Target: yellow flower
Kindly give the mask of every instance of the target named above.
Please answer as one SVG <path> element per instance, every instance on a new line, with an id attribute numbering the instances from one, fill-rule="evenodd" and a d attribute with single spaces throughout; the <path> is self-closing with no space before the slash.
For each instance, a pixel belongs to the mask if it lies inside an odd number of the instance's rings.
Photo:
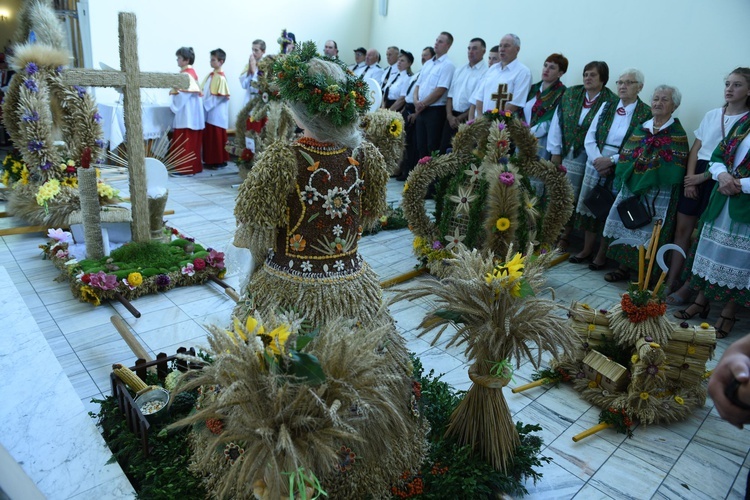
<path id="1" fill-rule="evenodd" d="M 510 226 L 510 222 L 509 219 L 505 217 L 502 217 L 496 220 L 496 227 L 499 231 L 503 232 L 507 230 Z"/>
<path id="2" fill-rule="evenodd" d="M 418 251 L 423 244 L 423 240 L 421 237 L 417 236 L 416 236 L 413 241 L 413 249 Z"/>
<path id="3" fill-rule="evenodd" d="M 101 304 L 100 298 L 99 297 L 91 286 L 85 285 L 80 288 L 81 294 L 81 299 L 86 302 L 89 302 L 97 306 Z"/>
<path id="4" fill-rule="evenodd" d="M 67 162 L 67 166 L 71 166 L 71 167 L 75 166 L 75 164 L 74 160 L 70 159 Z"/>
<path id="5" fill-rule="evenodd" d="M 2 177 L 1 182 L 7 187 L 11 187 L 9 186 L 10 178 L 10 172 L 6 170 L 5 170 Z"/>
<path id="6" fill-rule="evenodd" d="M 679 396 L 675 396 L 674 398 L 675 402 L 679 404 L 679 405 L 683 405 L 684 403 L 684 399 Z"/>
<path id="7" fill-rule="evenodd" d="M 143 278 L 141 274 L 137 272 L 133 272 L 133 273 L 128 274 L 127 279 L 129 285 L 133 287 L 136 287 L 141 285 L 143 281 Z"/>
<path id="8" fill-rule="evenodd" d="M 512 115 L 512 114 L 509 110 L 505 110 L 504 113 L 505 116 L 507 117 L 511 117 Z"/>
<path id="9" fill-rule="evenodd" d="M 491 112 L 493 113 L 491 114 L 497 114 L 499 113 L 499 109 L 498 108 L 494 108 Z"/>
<path id="10" fill-rule="evenodd" d="M 597 382 L 592 380 L 588 384 L 588 388 L 593 389 L 597 388 L 598 386 Z"/>
<path id="11" fill-rule="evenodd" d="M 631 358 L 631 363 L 634 364 L 638 362 L 639 358 L 638 354 L 633 354 Z"/>
<path id="12" fill-rule="evenodd" d="M 73 177 L 68 177 L 63 179 L 62 184 L 63 186 L 76 188 L 78 183 L 77 178 Z"/>
<path id="13" fill-rule="evenodd" d="M 271 338 L 268 348 L 276 355 L 284 354 L 285 349 L 285 345 L 291 333 L 288 325 L 283 324 L 273 330 L 268 334 Z"/>
<path id="14" fill-rule="evenodd" d="M 689 345 L 687 349 L 687 353 L 690 355 L 694 355 L 696 352 L 696 347 L 693 345 Z"/>
<path id="15" fill-rule="evenodd" d="M 408 184 L 408 182 L 405 182 L 404 185 L 403 191 L 401 192 L 406 193 L 409 187 Z"/>
<path id="16" fill-rule="evenodd" d="M 61 170 L 65 170 L 67 169 L 67 165 L 64 163 L 60 163 L 59 165 L 59 169 Z"/>
<path id="17" fill-rule="evenodd" d="M 265 331 L 262 325 L 258 328 L 258 321 L 253 316 L 249 316 L 246 321 L 244 327 L 236 317 L 233 318 L 234 333 L 243 341 L 247 341 L 249 336 L 254 334 L 259 335 L 263 335 Z M 227 332 L 230 337 L 234 338 L 233 332 Z"/>
<path id="18" fill-rule="evenodd" d="M 640 399 L 644 401 L 648 400 L 649 398 L 649 393 L 647 392 L 641 392 L 640 395 Z"/>
<path id="19" fill-rule="evenodd" d="M 700 327 L 703 329 L 707 329 L 709 328 L 709 324 L 705 322 L 704 322 L 700 324 Z"/>
<path id="20" fill-rule="evenodd" d="M 515 254 L 511 260 L 505 263 L 505 267 L 507 267 L 511 275 L 518 273 L 524 268 L 525 262 L 525 256 L 524 258 L 520 252 Z"/>
<path id="21" fill-rule="evenodd" d="M 403 130 L 403 127 L 402 122 L 397 119 L 393 119 L 389 127 L 389 132 L 391 136 L 396 137 L 400 137 L 401 134 Z"/>
<path id="22" fill-rule="evenodd" d="M 591 310 L 591 307 L 586 303 L 579 303 L 578 305 L 584 309 L 587 310 Z"/>

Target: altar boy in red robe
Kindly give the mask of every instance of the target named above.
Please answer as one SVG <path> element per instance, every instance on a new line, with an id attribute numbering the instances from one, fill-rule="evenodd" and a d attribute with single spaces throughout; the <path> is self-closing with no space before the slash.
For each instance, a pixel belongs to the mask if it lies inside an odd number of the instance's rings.
<path id="1" fill-rule="evenodd" d="M 206 126 L 203 136 L 203 162 L 206 169 L 215 169 L 225 167 L 229 159 L 229 155 L 225 148 L 227 140 L 227 130 L 229 122 L 229 90 L 226 78 L 222 70 L 222 66 L 225 61 L 226 53 L 220 48 L 210 52 L 210 64 L 213 70 L 204 80 L 201 86 L 203 93 L 203 103 L 206 114 Z"/>
<path id="2" fill-rule="evenodd" d="M 189 175 L 198 173 L 203 170 L 201 156 L 203 130 L 205 126 L 205 116 L 201 91 L 198 82 L 197 74 L 191 65 L 194 63 L 195 55 L 192 47 L 181 47 L 176 53 L 178 65 L 183 73 L 189 74 L 190 82 L 187 89 L 173 89 L 170 93 L 171 97 L 170 108 L 175 115 L 173 123 L 173 134 L 170 146 L 170 156 L 176 157 L 174 173 L 180 175 Z"/>

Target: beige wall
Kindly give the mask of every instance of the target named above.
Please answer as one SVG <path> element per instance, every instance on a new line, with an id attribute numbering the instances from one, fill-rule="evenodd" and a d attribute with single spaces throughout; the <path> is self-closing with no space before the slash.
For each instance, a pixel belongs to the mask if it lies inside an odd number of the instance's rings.
<path id="1" fill-rule="evenodd" d="M 624 2 L 593 0 L 502 0 L 488 1 L 466 0 L 460 3 L 453 0 L 390 0 L 386 18 L 377 14 L 377 1 L 372 8 L 371 45 L 382 50 L 393 44 L 418 54 L 427 45 L 431 45 L 440 31 L 449 31 L 456 38 L 448 57 L 458 66 L 466 63 L 466 48 L 470 39 L 479 35 L 491 46 L 496 45 L 505 33 L 513 32 L 522 39 L 522 48 L 518 58 L 531 69 L 534 81 L 538 81 L 544 60 L 550 53 L 561 52 L 570 60 L 570 66 L 564 81 L 567 85 L 580 84 L 583 65 L 592 60 L 605 60 L 610 68 L 609 88 L 614 91 L 618 72 L 629 67 L 636 67 L 645 73 L 646 83 L 640 98 L 648 102 L 653 88 L 662 83 L 676 85 L 683 93 L 682 105 L 676 113 L 691 136 L 706 111 L 723 104 L 723 79 L 736 66 L 750 66 L 750 39 L 747 35 L 747 26 L 750 21 L 750 2 L 746 0 L 631 0 Z"/>
<path id="2" fill-rule="evenodd" d="M 283 28 L 294 33 L 299 41 L 314 40 L 321 50 L 327 38 L 334 38 L 342 50 L 342 56 L 350 56 L 353 48 L 365 44 L 370 38 L 371 0 L 287 0 L 283 2 L 251 0 L 182 0 L 177 2 L 160 0 L 90 0 L 92 53 L 95 68 L 102 62 L 119 68 L 117 13 L 121 11 L 134 12 L 138 17 L 139 54 L 141 71 L 177 71 L 174 52 L 181 46 L 192 46 L 196 53 L 195 69 L 201 79 L 209 70 L 209 51 L 219 47 L 227 52 L 227 60 L 224 67 L 233 97 L 230 101 L 231 126 L 242 105 L 242 92 L 238 78 L 250 54 L 252 40 L 259 38 L 267 42 L 267 53 L 277 53 L 279 49 L 277 40 Z M 98 89 L 97 98 L 102 102 L 112 102 L 118 98 L 114 90 Z M 158 101 L 167 99 L 167 91 L 147 91 L 148 96 Z"/>
<path id="3" fill-rule="evenodd" d="M 22 4 L 22 0 L 0 0 L 0 15 L 7 15 L 8 19 L 0 21 L 0 50 L 1 52 L 6 45 L 10 45 L 9 42 L 14 36 L 18 25 L 18 12 L 20 9 Z"/>

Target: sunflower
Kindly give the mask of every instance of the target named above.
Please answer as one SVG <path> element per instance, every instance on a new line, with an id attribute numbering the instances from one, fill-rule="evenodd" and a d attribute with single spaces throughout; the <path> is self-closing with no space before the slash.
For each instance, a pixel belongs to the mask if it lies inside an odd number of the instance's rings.
<path id="1" fill-rule="evenodd" d="M 500 217 L 502 218 L 497 219 L 495 227 L 500 231 L 503 232 L 507 230 L 510 226 L 510 222 L 508 218 L 504 217 Z"/>
<path id="2" fill-rule="evenodd" d="M 99 297 L 91 286 L 82 286 L 80 292 L 81 290 L 81 299 L 86 302 L 89 302 L 97 306 L 101 304 L 101 301 Z"/>
<path id="3" fill-rule="evenodd" d="M 270 342 L 267 347 L 276 355 L 284 355 L 285 345 L 291 333 L 289 325 L 283 324 L 272 330 L 268 335 L 270 338 Z"/>
<path id="4" fill-rule="evenodd" d="M 62 186 L 74 188 L 77 187 L 77 178 L 73 177 L 65 177 L 62 182 Z"/>
<path id="5" fill-rule="evenodd" d="M 402 122 L 397 119 L 393 119 L 389 127 L 389 132 L 392 136 L 397 138 L 401 135 L 403 131 L 403 127 Z"/>

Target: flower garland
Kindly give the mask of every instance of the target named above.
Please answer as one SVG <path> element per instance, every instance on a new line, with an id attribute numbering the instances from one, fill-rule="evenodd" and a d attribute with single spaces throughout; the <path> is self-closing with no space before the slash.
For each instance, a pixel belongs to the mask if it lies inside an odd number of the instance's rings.
<path id="1" fill-rule="evenodd" d="M 70 157 L 77 164 L 87 149 L 97 161 L 103 156 L 105 143 L 102 139 L 101 119 L 95 101 L 85 88 L 77 86 L 65 86 L 62 82 L 63 67 L 67 62 L 63 51 L 37 43 L 18 46 L 12 63 L 19 70 L 11 82 L 3 104 L 3 121 L 13 143 L 19 151 L 29 172 L 29 185 L 40 186 L 53 179 L 61 183 L 70 176 L 55 167 Z M 56 121 L 53 116 L 57 112 L 61 113 L 62 136 L 66 138 L 67 148 L 54 147 L 53 133 Z M 37 223 L 46 222 L 47 208 L 43 202 L 35 214 L 30 210 L 18 210 L 18 214 Z M 55 210 L 68 212 L 57 214 L 58 219 L 64 219 L 76 206 L 65 201 Z M 36 198 L 38 192 L 25 189 L 13 191 L 12 197 Z M 45 190 L 42 196 L 48 202 L 53 200 L 48 196 L 55 190 L 54 183 Z M 10 204 L 11 209 L 26 202 L 19 200 Z M 75 189 L 70 194 L 77 199 Z"/>
<path id="2" fill-rule="evenodd" d="M 171 228 L 167 228 L 176 237 L 169 243 L 149 242 L 143 252 L 149 252 L 169 255 L 166 261 L 160 260 L 158 266 L 151 267 L 137 262 L 124 262 L 119 259 L 140 244 L 130 243 L 112 252 L 111 256 L 96 260 L 85 260 L 79 261 L 70 258 L 69 245 L 73 243 L 70 233 L 58 229 L 49 231 L 48 235 L 52 241 L 40 247 L 55 266 L 64 271 L 69 280 L 73 295 L 84 302 L 100 305 L 102 301 L 113 299 L 117 293 L 130 300 L 134 299 L 142 295 L 165 291 L 180 286 L 186 286 L 205 282 L 212 275 L 222 278 L 225 273 L 224 254 L 214 249 L 205 248 Z"/>
<path id="3" fill-rule="evenodd" d="M 273 69 L 282 98 L 286 100 L 304 103 L 312 115 L 327 115 L 333 125 L 339 127 L 353 122 L 368 111 L 371 104 L 368 99 L 368 86 L 361 77 L 355 77 L 340 60 L 324 59 L 338 65 L 344 70 L 345 78 L 343 82 L 322 74 L 310 75 L 308 62 L 314 58 L 320 58 L 314 42 L 308 41 L 285 56 L 279 58 L 274 62 Z"/>

